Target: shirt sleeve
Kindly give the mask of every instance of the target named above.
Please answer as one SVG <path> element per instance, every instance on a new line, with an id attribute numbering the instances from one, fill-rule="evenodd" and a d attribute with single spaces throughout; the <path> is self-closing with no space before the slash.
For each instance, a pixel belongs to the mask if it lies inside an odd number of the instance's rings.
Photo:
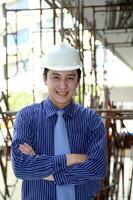
<path id="1" fill-rule="evenodd" d="M 74 166 L 69 167 L 66 169 L 61 171 L 54 174 L 54 179 L 56 184 L 58 185 L 73 184 L 77 185 L 78 184 L 82 184 L 86 182 L 90 179 L 97 179 L 97 180 L 102 178 L 106 175 L 107 159 L 107 141 L 105 128 L 103 124 L 104 123 L 100 123 L 98 127 L 91 132 L 93 132 L 93 136 L 92 141 L 91 141 L 89 146 L 88 147 L 88 160 L 82 163 L 73 165 Z"/>
<path id="2" fill-rule="evenodd" d="M 51 156 L 45 155 L 35 155 L 33 156 L 24 154 L 20 152 L 19 148 L 19 144 L 27 143 L 33 147 L 33 137 L 34 139 L 32 127 L 34 129 L 33 124 L 32 117 L 30 117 L 31 113 L 26 112 L 25 113 L 23 109 L 22 111 L 18 112 L 16 118 L 14 125 L 14 132 L 13 139 L 11 147 L 11 156 L 12 166 L 15 174 L 17 178 L 24 179 L 41 179 L 57 172 L 61 170 L 66 169 L 66 156 L 64 155 Z"/>

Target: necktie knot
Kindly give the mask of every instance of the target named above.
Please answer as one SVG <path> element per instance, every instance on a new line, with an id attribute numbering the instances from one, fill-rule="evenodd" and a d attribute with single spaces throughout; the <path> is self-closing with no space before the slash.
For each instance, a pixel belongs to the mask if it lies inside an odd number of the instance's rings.
<path id="1" fill-rule="evenodd" d="M 58 116 L 62 116 L 64 112 L 63 110 L 59 110 L 57 113 Z"/>

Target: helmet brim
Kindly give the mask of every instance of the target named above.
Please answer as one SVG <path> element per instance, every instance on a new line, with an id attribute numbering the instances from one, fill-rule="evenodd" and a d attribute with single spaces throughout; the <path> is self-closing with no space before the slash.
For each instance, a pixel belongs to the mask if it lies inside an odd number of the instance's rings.
<path id="1" fill-rule="evenodd" d="M 56 66 L 53 66 L 43 67 L 46 68 L 50 70 L 59 71 L 69 71 L 76 70 L 81 68 L 81 65 L 78 65 L 74 66 L 58 66 L 54 67 Z"/>

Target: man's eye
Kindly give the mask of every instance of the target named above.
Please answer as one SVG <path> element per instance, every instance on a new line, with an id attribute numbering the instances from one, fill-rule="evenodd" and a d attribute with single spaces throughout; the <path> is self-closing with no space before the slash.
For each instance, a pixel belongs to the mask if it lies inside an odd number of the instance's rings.
<path id="1" fill-rule="evenodd" d="M 74 77 L 68 77 L 69 80 L 74 80 Z"/>
<path id="2" fill-rule="evenodd" d="M 60 77 L 56 76 L 51 77 L 54 79 L 58 79 Z"/>

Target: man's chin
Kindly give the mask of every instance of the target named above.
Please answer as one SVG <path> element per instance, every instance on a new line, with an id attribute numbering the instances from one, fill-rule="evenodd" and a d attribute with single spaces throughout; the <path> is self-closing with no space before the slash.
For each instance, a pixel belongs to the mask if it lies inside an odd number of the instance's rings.
<path id="1" fill-rule="evenodd" d="M 64 99 L 59 99 L 61 100 L 56 101 L 56 105 L 57 104 L 59 108 L 63 108 L 69 104 L 70 102 L 70 100 L 67 101 L 65 97 Z"/>

